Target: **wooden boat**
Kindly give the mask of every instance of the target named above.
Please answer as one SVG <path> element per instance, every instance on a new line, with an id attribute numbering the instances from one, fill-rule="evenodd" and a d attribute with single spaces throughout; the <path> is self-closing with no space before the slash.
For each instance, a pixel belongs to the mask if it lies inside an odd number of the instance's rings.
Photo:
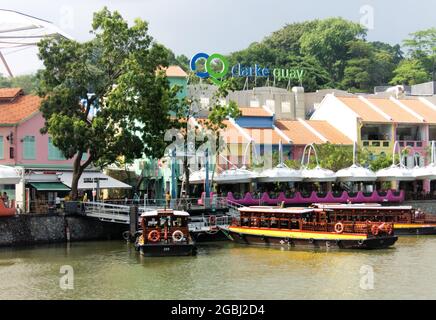
<path id="1" fill-rule="evenodd" d="M 412 206 L 383 206 L 379 204 L 314 204 L 313 207 L 328 211 L 329 220 L 333 222 L 342 220 L 353 221 L 362 221 L 383 222 L 394 223 L 394 230 L 396 235 L 436 235 L 436 216 L 424 213 L 419 210 L 414 209 Z"/>
<path id="2" fill-rule="evenodd" d="M 135 246 L 140 253 L 145 256 L 187 256 L 196 254 L 196 246 L 189 233 L 188 224 L 189 213 L 182 211 L 177 211 L 169 209 L 163 209 L 161 210 L 155 210 L 143 213 L 140 222 L 142 229 L 141 235 L 136 239 Z"/>
<path id="3" fill-rule="evenodd" d="M 328 221 L 326 212 L 322 210 L 313 208 L 283 208 L 256 206 L 239 208 L 240 218 L 234 220 L 230 226 L 222 229 L 230 239 L 239 243 L 270 246 L 293 247 L 302 246 L 314 248 L 366 249 L 377 249 L 390 247 L 396 242 L 397 238 L 393 233 L 393 223 L 337 221 L 333 223 Z"/>

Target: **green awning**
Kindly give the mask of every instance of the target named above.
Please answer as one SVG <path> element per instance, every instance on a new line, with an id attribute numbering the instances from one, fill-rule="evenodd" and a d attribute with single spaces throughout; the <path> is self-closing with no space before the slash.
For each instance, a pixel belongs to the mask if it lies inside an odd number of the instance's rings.
<path id="1" fill-rule="evenodd" d="M 70 188 L 64 184 L 60 182 L 34 182 L 30 183 L 30 185 L 39 191 L 70 191 Z"/>

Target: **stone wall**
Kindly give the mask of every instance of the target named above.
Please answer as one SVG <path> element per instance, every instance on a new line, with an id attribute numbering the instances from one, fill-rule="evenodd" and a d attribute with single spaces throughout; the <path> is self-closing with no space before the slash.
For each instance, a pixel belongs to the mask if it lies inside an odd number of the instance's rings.
<path id="1" fill-rule="evenodd" d="M 409 205 L 413 207 L 413 208 L 420 209 L 427 213 L 436 214 L 436 200 L 428 200 L 424 201 L 420 200 L 422 201 L 407 201 L 402 204 L 405 205 Z"/>
<path id="2" fill-rule="evenodd" d="M 18 215 L 14 217 L 0 217 L 0 246 L 29 245 L 41 243 L 45 243 L 66 242 L 68 237 L 72 241 L 94 240 L 107 239 L 122 239 L 122 232 L 128 230 L 128 225 L 104 222 L 91 218 L 80 216 L 69 216 L 41 214 L 28 214 L 24 215 Z"/>

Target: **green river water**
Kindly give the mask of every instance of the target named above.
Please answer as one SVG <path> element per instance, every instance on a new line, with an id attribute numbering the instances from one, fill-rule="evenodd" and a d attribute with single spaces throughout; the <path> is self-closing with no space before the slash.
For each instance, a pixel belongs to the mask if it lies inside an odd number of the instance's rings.
<path id="1" fill-rule="evenodd" d="M 373 251 L 341 251 L 285 250 L 269 248 L 241 246 L 228 242 L 201 243 L 196 257 L 144 258 L 135 251 L 132 245 L 121 241 L 99 242 L 86 242 L 25 248 L 0 248 L 0 299 L 401 299 L 436 299 L 436 236 L 418 237 L 401 237 L 392 249 Z M 74 274 L 73 289 L 62 289 L 60 283 L 63 276 L 60 272 L 63 265 L 71 266 Z M 373 289 L 361 285 L 362 277 L 361 271 L 362 265 L 373 269 Z"/>

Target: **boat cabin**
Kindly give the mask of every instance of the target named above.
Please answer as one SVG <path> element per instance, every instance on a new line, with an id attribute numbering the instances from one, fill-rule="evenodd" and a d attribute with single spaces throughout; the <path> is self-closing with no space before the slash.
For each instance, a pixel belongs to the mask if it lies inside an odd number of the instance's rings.
<path id="1" fill-rule="evenodd" d="M 245 207 L 239 208 L 240 216 L 240 220 L 235 222 L 235 225 L 244 228 L 269 229 L 276 230 L 278 229 L 287 230 L 311 231 L 345 233 L 359 233 L 368 234 L 372 232 L 371 229 L 374 225 L 380 225 L 380 223 L 363 220 L 349 220 L 345 214 L 341 220 L 339 216 L 332 216 L 333 211 L 319 208 L 285 208 L 273 207 L 256 206 L 252 207 Z"/>
<path id="2" fill-rule="evenodd" d="M 159 210 L 156 210 L 145 212 L 141 215 L 141 219 L 140 223 L 142 228 L 142 234 L 144 243 L 152 244 L 155 243 L 189 243 L 190 239 L 188 224 L 189 213 L 184 211 L 179 211 L 168 209 L 163 209 Z"/>
<path id="3" fill-rule="evenodd" d="M 413 206 L 383 206 L 379 204 L 313 204 L 314 208 L 329 212 L 330 221 L 376 221 L 402 223 L 427 223 L 436 222 L 435 218 L 425 214 L 419 210 L 413 209 Z"/>

